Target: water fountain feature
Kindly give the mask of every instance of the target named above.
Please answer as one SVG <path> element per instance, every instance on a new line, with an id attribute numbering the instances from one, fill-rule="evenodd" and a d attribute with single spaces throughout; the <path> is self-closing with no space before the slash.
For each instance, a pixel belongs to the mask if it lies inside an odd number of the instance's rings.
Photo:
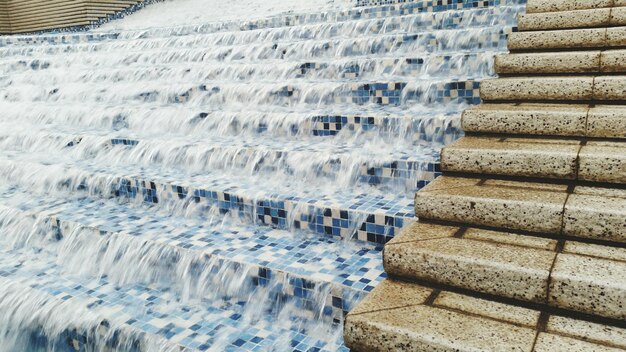
<path id="1" fill-rule="evenodd" d="M 477 87 L 481 79 L 493 76 L 493 55 L 506 49 L 505 40 L 523 6 L 524 0 L 465 1 L 427 6 L 425 1 L 353 8 L 322 13 L 290 14 L 251 21 L 234 21 L 167 28 L 29 36 L 0 37 L 0 334 L 0 345 L 14 351 L 172 351 L 177 350 L 343 351 L 341 327 L 344 314 L 384 278 L 380 247 L 413 219 L 412 193 L 438 176 L 438 149 L 459 137 L 459 114 L 467 105 L 479 103 Z"/>

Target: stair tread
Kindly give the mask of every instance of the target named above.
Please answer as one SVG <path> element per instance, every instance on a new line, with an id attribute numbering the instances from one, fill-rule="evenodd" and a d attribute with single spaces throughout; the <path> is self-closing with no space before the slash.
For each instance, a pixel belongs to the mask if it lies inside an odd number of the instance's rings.
<path id="1" fill-rule="evenodd" d="M 626 7 L 607 7 L 605 8 L 595 8 L 565 11 L 521 14 L 518 18 L 518 27 L 520 31 L 547 30 L 597 27 L 601 27 L 626 25 Z"/>
<path id="2" fill-rule="evenodd" d="M 533 237 L 505 232 L 455 226 L 436 225 L 421 222 L 409 226 L 404 231 L 385 246 L 385 269 L 391 276 L 422 280 L 488 294 L 552 305 L 558 307 L 618 319 L 626 319 L 626 313 L 621 305 L 622 298 L 626 293 L 626 282 L 620 273 L 626 269 L 626 248 L 610 247 L 565 240 L 562 251 L 557 251 L 557 240 Z"/>
<path id="3" fill-rule="evenodd" d="M 482 99 L 488 101 L 521 101 L 577 101 L 581 102 L 590 101 L 622 101 L 626 93 L 626 76 L 622 75 L 614 76 L 584 76 L 516 77 L 510 77 L 484 80 L 481 84 L 480 93 Z"/>
<path id="4" fill-rule="evenodd" d="M 603 241 L 626 242 L 626 233 L 623 228 L 625 215 L 626 196 L 623 190 L 615 190 L 610 188 L 577 186 L 573 188 L 573 193 L 568 196 L 568 186 L 564 184 L 547 184 L 543 183 L 472 178 L 460 178 L 444 176 L 438 178 L 415 195 L 416 216 L 426 219 L 440 220 L 557 235 L 560 234 Z"/>
<path id="5" fill-rule="evenodd" d="M 469 137 L 464 137 L 443 149 L 441 156 L 441 163 L 442 171 L 463 172 L 477 174 L 508 175 L 526 177 L 539 177 L 563 179 L 576 179 L 578 174 L 578 155 L 582 145 L 580 141 L 575 140 L 557 139 L 504 138 L 494 137 Z M 602 179 L 601 173 L 597 178 Z"/>
<path id="6" fill-rule="evenodd" d="M 443 290 L 433 292 L 435 298 L 432 303 L 426 301 L 425 292 L 432 292 L 432 289 L 413 284 L 387 279 L 363 301 L 359 311 L 355 314 L 349 314 L 346 321 L 345 335 L 348 347 L 359 350 L 393 350 L 400 349 L 409 351 L 428 350 L 439 348 L 450 348 L 463 351 L 476 349 L 491 350 L 496 346 L 513 350 L 558 351 L 571 351 L 574 345 L 580 350 L 619 351 L 626 347 L 625 339 L 626 331 L 622 328 L 579 320 L 543 312 L 548 317 L 545 331 L 538 329 L 540 311 L 458 294 Z M 400 295 L 413 299 L 402 306 L 392 304 L 397 300 L 392 297 Z M 381 305 L 380 301 L 383 297 L 393 303 L 387 305 Z"/>
<path id="7" fill-rule="evenodd" d="M 554 73 L 587 73 L 610 72 L 626 72 L 626 66 L 624 62 L 626 59 L 626 50 L 607 50 L 601 51 L 598 50 L 594 51 L 581 51 L 561 52 L 539 53 L 524 53 L 500 55 L 496 57 L 496 72 L 503 74 L 531 74 Z"/>
<path id="8" fill-rule="evenodd" d="M 623 0 L 549 0 L 529 0 L 527 3 L 527 11 L 530 13 L 557 12 L 578 10 L 583 9 L 608 8 L 626 6 L 626 2 Z"/>

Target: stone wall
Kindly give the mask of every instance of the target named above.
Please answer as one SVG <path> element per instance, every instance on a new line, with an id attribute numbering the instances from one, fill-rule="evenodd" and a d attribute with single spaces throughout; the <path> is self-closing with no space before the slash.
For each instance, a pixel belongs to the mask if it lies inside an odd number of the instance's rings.
<path id="1" fill-rule="evenodd" d="M 101 20 L 142 2 L 144 0 L 0 0 L 0 33 L 5 34 L 35 32 L 62 28 L 89 26 Z"/>

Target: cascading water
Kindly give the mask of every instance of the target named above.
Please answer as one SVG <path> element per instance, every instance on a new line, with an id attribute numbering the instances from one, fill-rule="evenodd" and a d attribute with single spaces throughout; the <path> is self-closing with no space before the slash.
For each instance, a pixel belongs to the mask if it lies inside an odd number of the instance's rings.
<path id="1" fill-rule="evenodd" d="M 412 193 L 439 175 L 438 150 L 460 136 L 459 115 L 468 105 L 477 103 L 479 80 L 493 75 L 493 55 L 504 50 L 506 38 L 525 0 L 463 1 L 440 5 L 415 0 L 392 5 L 337 9 L 322 13 L 285 14 L 263 19 L 144 29 L 0 38 L 0 349 L 15 351 L 331 351 L 342 350 L 343 315 L 383 279 L 381 247 L 413 218 Z"/>

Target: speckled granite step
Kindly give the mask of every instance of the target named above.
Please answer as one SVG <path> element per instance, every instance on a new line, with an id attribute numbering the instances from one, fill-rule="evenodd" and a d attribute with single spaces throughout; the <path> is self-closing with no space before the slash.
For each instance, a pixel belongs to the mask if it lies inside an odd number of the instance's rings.
<path id="1" fill-rule="evenodd" d="M 626 142 L 582 142 L 578 140 L 560 139 L 514 138 L 486 137 L 478 137 L 468 136 L 460 139 L 442 150 L 441 157 L 441 167 L 444 172 L 459 172 L 463 173 L 501 175 L 524 177 L 533 177 L 601 182 L 626 183 Z"/>
<path id="2" fill-rule="evenodd" d="M 626 6 L 626 0 L 527 0 L 527 13 L 533 13 L 556 12 L 569 11 L 587 9 L 608 8 Z"/>
<path id="3" fill-rule="evenodd" d="M 484 104 L 467 110 L 463 114 L 462 127 L 465 132 L 508 134 L 539 135 L 574 136 L 581 137 L 626 138 L 626 106 L 619 106 L 597 105 L 592 107 L 585 104 Z"/>
<path id="4" fill-rule="evenodd" d="M 486 80 L 481 83 L 480 92 L 481 98 L 486 101 L 589 101 L 593 100 L 600 101 L 623 101 L 626 96 L 626 76 L 557 76 L 553 77 L 522 77 L 502 78 Z"/>
<path id="5" fill-rule="evenodd" d="M 516 306 L 484 300 L 468 296 L 388 279 L 382 283 L 354 310 L 347 316 L 344 332 L 346 344 L 354 351 L 490 351 L 497 350 L 547 352 L 597 351 L 616 352 L 626 349 L 626 329 L 547 313 Z"/>
<path id="6" fill-rule="evenodd" d="M 615 7 L 611 8 L 595 8 L 578 10 L 542 13 L 531 13 L 523 14 L 518 16 L 518 30 L 523 31 L 552 30 L 557 29 L 589 28 L 596 27 L 621 26 L 626 25 L 626 7 Z"/>
<path id="7" fill-rule="evenodd" d="M 508 38 L 508 48 L 512 51 L 526 50 L 568 49 L 594 48 L 619 47 L 626 45 L 626 27 L 622 26 L 620 27 L 600 28 L 578 29 L 547 31 L 517 32 L 511 33 Z"/>
<path id="8" fill-rule="evenodd" d="M 497 56 L 495 63 L 496 71 L 501 74 L 529 74 L 552 73 L 584 73 L 607 72 L 626 72 L 626 50 L 609 50 L 607 51 L 576 51 L 566 52 L 532 53 L 506 54 Z"/>
<path id="9" fill-rule="evenodd" d="M 516 230 L 521 230 L 544 234 L 563 235 L 605 241 L 626 243 L 626 190 L 595 187 L 569 187 L 564 184 L 557 184 L 443 176 L 433 182 L 415 195 L 415 214 L 422 219 L 430 219 Z"/>
<path id="10" fill-rule="evenodd" d="M 551 139 L 510 138 L 488 137 L 471 137 L 464 137 L 443 149 L 441 156 L 441 166 L 443 171 L 479 174 L 506 175 L 532 177 L 541 177 L 561 179 L 576 179 L 578 171 L 577 157 L 581 147 L 581 142 L 575 140 Z M 599 154 L 589 155 L 590 160 Z M 626 148 L 622 149 L 626 152 Z"/>
<path id="11" fill-rule="evenodd" d="M 626 248 L 621 248 L 566 241 L 562 250 L 557 245 L 557 240 L 527 236 L 511 233 L 455 226 L 444 226 L 420 222 L 412 225 L 387 244 L 384 251 L 385 269 L 390 276 L 432 282 L 497 296 L 551 305 L 557 307 L 618 319 L 626 319 L 626 309 L 623 298 L 626 294 L 626 278 L 622 274 L 626 269 Z"/>

